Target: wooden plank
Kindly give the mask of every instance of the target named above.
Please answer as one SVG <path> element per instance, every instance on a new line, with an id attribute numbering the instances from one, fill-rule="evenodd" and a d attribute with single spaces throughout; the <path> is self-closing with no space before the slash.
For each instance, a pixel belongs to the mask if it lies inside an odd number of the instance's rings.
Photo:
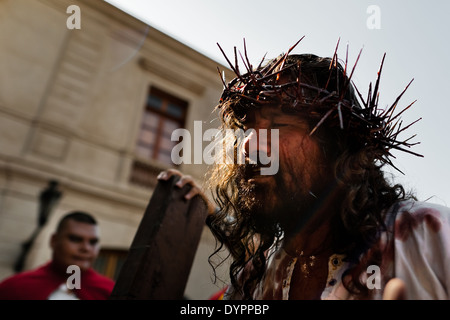
<path id="1" fill-rule="evenodd" d="M 189 200 L 183 198 L 191 186 L 185 186 L 181 188 L 176 187 L 175 183 L 179 180 L 179 176 L 172 176 L 168 181 L 159 181 L 150 200 L 136 233 L 124 264 L 121 270 L 109 300 L 154 300 L 183 299 L 184 292 L 207 215 L 207 208 L 205 202 L 199 195 Z"/>

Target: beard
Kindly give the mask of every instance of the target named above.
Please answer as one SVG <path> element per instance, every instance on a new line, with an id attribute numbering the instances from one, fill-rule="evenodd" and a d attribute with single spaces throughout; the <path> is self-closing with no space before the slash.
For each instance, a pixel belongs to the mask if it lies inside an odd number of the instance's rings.
<path id="1" fill-rule="evenodd" d="M 247 165 L 237 168 L 236 183 L 238 188 L 237 207 L 242 215 L 248 218 L 254 227 L 256 232 L 261 233 L 268 230 L 280 230 L 285 233 L 295 233 L 302 229 L 310 220 L 316 210 L 319 198 L 308 188 L 305 188 L 300 178 L 294 184 L 288 185 L 283 178 L 280 170 L 275 175 L 264 177 L 262 181 L 260 177 L 255 179 L 255 173 L 258 168 L 253 165 Z"/>

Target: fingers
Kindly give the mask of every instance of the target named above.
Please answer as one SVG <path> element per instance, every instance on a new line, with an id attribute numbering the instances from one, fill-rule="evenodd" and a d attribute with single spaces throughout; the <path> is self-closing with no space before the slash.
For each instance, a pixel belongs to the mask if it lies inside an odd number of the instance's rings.
<path id="1" fill-rule="evenodd" d="M 390 280 L 389 280 L 385 287 L 383 295 L 383 300 L 405 300 L 406 298 L 406 289 L 404 281 L 398 278 L 394 278 Z"/>
<path id="2" fill-rule="evenodd" d="M 182 188 L 186 185 L 190 185 L 192 186 L 188 193 L 183 197 L 187 200 L 191 199 L 198 194 L 201 194 L 201 190 L 197 185 L 195 181 L 192 176 L 188 175 L 184 175 L 179 171 L 175 169 L 168 169 L 166 170 L 161 172 L 157 177 L 158 180 L 167 180 L 171 178 L 172 176 L 176 175 L 180 176 L 180 177 L 179 181 L 175 184 L 177 187 Z"/>
<path id="3" fill-rule="evenodd" d="M 181 188 L 185 186 L 187 184 L 191 184 L 192 186 L 196 186 L 196 184 L 192 176 L 188 175 L 183 175 L 176 184 L 177 186 Z"/>
<path id="4" fill-rule="evenodd" d="M 186 185 L 191 185 L 191 189 L 189 191 L 185 196 L 185 199 L 189 200 L 190 199 L 196 195 L 201 193 L 201 191 L 199 187 L 196 184 L 194 180 L 191 176 L 187 175 L 186 176 L 182 176 L 178 182 L 176 184 L 177 187 L 182 188 Z"/>
<path id="5" fill-rule="evenodd" d="M 216 208 L 203 193 L 199 186 L 196 183 L 192 176 L 188 175 L 184 175 L 179 171 L 175 169 L 168 169 L 161 172 L 157 177 L 158 180 L 163 180 L 165 181 L 169 179 L 173 176 L 176 175 L 180 176 L 180 180 L 175 184 L 177 187 L 182 188 L 187 184 L 191 185 L 191 189 L 185 194 L 184 199 L 189 200 L 199 194 L 205 201 L 207 205 L 208 209 L 208 214 L 215 214 Z"/>
<path id="6" fill-rule="evenodd" d="M 175 169 L 168 169 L 166 170 L 161 172 L 157 177 L 158 180 L 167 180 L 171 178 L 174 175 L 182 176 L 182 173 L 179 171 Z"/>

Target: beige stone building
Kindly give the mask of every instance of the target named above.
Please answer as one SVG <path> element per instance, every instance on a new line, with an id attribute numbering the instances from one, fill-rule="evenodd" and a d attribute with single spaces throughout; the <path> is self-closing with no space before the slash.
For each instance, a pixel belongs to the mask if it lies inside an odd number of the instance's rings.
<path id="1" fill-rule="evenodd" d="M 38 234 L 25 263 L 25 269 L 33 268 L 50 258 L 48 240 L 56 222 L 62 214 L 72 210 L 87 210 L 98 218 L 101 229 L 102 255 L 98 266 L 112 278 L 131 243 L 156 183 L 156 175 L 162 170 L 173 166 L 170 155 L 175 142 L 170 139 L 173 129 L 185 128 L 193 132 L 194 121 L 202 121 L 203 130 L 218 126 L 212 111 L 220 96 L 222 84 L 217 72 L 217 67 L 225 71 L 227 80 L 232 77 L 229 69 L 111 5 L 100 0 L 0 0 L 0 280 L 12 274 L 23 243 L 28 239 L 36 228 L 39 206 L 39 196 L 51 180 L 57 180 L 62 195 L 53 208 L 47 223 Z M 211 282 L 212 271 L 207 259 L 216 243 L 206 228 L 202 236 L 186 290 L 186 298 L 205 299 L 219 288 Z M 202 164 L 182 164 L 178 168 L 200 180 L 208 168 Z M 79 6 L 79 18 L 76 11 L 67 11 L 70 5 Z"/>

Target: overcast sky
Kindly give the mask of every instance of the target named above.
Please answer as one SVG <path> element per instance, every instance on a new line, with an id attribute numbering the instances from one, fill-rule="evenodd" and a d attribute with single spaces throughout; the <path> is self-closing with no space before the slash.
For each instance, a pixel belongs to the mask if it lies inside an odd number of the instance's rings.
<path id="1" fill-rule="evenodd" d="M 416 100 L 418 101 L 403 115 L 405 125 L 422 117 L 419 122 L 412 126 L 402 137 L 406 139 L 413 134 L 418 134 L 414 140 L 421 143 L 410 150 L 425 156 L 422 158 L 394 151 L 394 164 L 403 171 L 405 175 L 394 172 L 396 181 L 404 184 L 407 189 L 413 189 L 420 199 L 450 206 L 450 142 L 450 109 L 448 96 L 450 89 L 449 43 L 448 36 L 450 29 L 450 1 L 435 0 L 419 1 L 314 0 L 279 0 L 275 1 L 257 0 L 220 1 L 213 0 L 107 0 L 112 4 L 223 65 L 227 65 L 216 43 L 220 44 L 228 55 L 232 57 L 234 45 L 242 51 L 245 37 L 249 58 L 256 66 L 266 53 L 269 59 L 285 51 L 304 35 L 304 40 L 295 48 L 294 53 L 312 53 L 323 56 L 331 56 L 340 38 L 338 54 L 341 59 L 345 59 L 347 44 L 349 49 L 349 62 L 352 67 L 360 50 L 362 54 L 353 77 L 355 84 L 362 93 L 367 93 L 369 82 L 375 82 L 382 55 L 387 53 L 381 80 L 379 106 L 384 107 L 390 105 L 410 81 L 415 79 L 399 104 L 399 110 Z"/>

